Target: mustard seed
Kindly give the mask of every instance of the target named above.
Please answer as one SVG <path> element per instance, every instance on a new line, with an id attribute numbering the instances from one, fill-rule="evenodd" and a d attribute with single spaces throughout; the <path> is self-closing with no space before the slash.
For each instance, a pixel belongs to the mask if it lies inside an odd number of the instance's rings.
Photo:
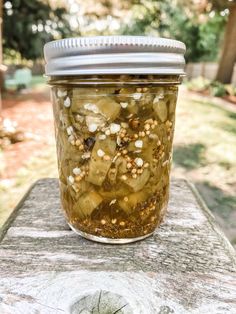
<path id="1" fill-rule="evenodd" d="M 122 175 L 121 178 L 122 180 L 126 181 L 127 180 L 127 176 L 126 175 Z"/>
<path id="2" fill-rule="evenodd" d="M 151 126 L 149 125 L 151 124 L 145 124 L 144 128 L 145 130 L 149 130 Z"/>
<path id="3" fill-rule="evenodd" d="M 78 138 L 75 143 L 77 145 L 75 146 L 80 146 L 81 144 L 81 142 Z"/>
<path id="4" fill-rule="evenodd" d="M 112 158 L 108 155 L 104 155 L 103 159 L 106 161 L 108 161 Z"/>

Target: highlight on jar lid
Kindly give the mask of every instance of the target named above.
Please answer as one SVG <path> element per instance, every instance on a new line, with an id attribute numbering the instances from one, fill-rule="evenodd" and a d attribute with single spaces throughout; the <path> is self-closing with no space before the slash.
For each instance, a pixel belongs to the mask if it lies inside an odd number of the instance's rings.
<path id="1" fill-rule="evenodd" d="M 49 76 L 79 75 L 92 74 L 150 74 L 173 75 L 185 75 L 184 71 L 185 63 L 184 54 L 186 50 L 185 44 L 179 41 L 165 38 L 141 36 L 97 36 L 93 37 L 81 37 L 58 40 L 47 43 L 44 47 L 44 54 L 46 62 L 45 73 Z"/>

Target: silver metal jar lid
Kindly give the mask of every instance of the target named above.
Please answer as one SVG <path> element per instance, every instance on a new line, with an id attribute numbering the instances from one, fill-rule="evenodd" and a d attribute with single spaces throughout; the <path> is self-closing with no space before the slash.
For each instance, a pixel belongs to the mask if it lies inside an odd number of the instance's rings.
<path id="1" fill-rule="evenodd" d="M 185 44 L 179 41 L 164 38 L 140 36 L 98 36 L 94 37 L 86 37 L 70 38 L 49 42 L 44 47 L 44 54 L 46 62 L 45 71 L 47 76 L 64 76 L 92 74 L 157 74 L 168 75 L 172 74 L 181 75 L 185 74 L 184 69 L 185 65 L 184 54 L 186 50 Z"/>

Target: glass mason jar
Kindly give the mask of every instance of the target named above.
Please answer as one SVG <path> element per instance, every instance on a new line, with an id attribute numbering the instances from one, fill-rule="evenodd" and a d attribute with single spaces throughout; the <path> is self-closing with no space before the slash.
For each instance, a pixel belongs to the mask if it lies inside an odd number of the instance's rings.
<path id="1" fill-rule="evenodd" d="M 52 92 L 56 137 L 61 200 L 63 210 L 68 223 L 73 230 L 86 238 L 101 242 L 112 243 L 126 243 L 136 241 L 151 235 L 164 218 L 168 203 L 171 159 L 178 85 L 183 74 L 184 59 L 183 55 L 185 48 L 182 43 L 170 40 L 141 37 L 122 37 L 101 37 L 77 39 L 76 46 L 70 39 L 53 42 L 46 45 L 45 52 L 47 62 L 46 73 L 50 77 L 49 82 L 52 86 Z M 151 64 L 140 54 L 157 59 L 157 64 Z M 133 62 L 128 54 L 140 59 Z M 123 64 L 125 55 L 129 60 Z M 174 60 L 170 61 L 171 54 L 175 56 Z M 122 39 L 126 44 L 121 45 Z"/>

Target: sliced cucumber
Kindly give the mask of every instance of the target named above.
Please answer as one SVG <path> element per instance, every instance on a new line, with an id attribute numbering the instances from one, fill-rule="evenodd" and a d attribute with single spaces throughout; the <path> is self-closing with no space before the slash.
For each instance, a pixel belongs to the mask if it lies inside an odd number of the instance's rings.
<path id="1" fill-rule="evenodd" d="M 102 187 L 98 190 L 99 193 L 104 199 L 109 200 L 115 199 L 120 197 L 124 197 L 126 195 L 131 192 L 127 186 L 120 182 L 116 183 L 116 186 L 111 189 L 107 190 Z"/>
<path id="2" fill-rule="evenodd" d="M 111 98 L 107 97 L 102 97 L 96 102 L 96 106 L 97 106 L 99 111 L 106 119 L 110 121 L 110 122 L 115 120 L 118 116 L 120 111 L 120 104 Z"/>
<path id="3" fill-rule="evenodd" d="M 110 168 L 107 175 L 107 179 L 111 185 L 114 185 L 116 183 L 117 173 L 117 169 L 115 168 Z"/>
<path id="4" fill-rule="evenodd" d="M 104 118 L 108 121 L 111 122 L 115 120 L 119 115 L 120 109 L 121 108 L 120 104 L 110 97 L 105 97 L 101 96 L 103 97 L 97 97 L 93 99 L 73 99 L 70 111 L 72 115 L 76 113 L 78 113 L 84 116 L 91 116 Z"/>
<path id="5" fill-rule="evenodd" d="M 144 160 L 142 161 L 151 163 L 153 160 L 153 155 L 157 147 L 157 140 L 153 140 L 146 137 L 143 140 L 143 148 L 139 155 Z"/>
<path id="6" fill-rule="evenodd" d="M 130 194 L 118 201 L 119 206 L 128 214 L 132 213 L 134 211 L 138 204 L 143 202 L 146 201 L 150 194 L 150 191 L 146 190 L 143 190 L 138 192 L 132 193 Z"/>
<path id="7" fill-rule="evenodd" d="M 148 169 L 144 169 L 143 173 L 137 176 L 137 178 L 129 177 L 123 182 L 127 185 L 132 189 L 132 191 L 136 192 L 140 190 L 144 187 L 148 180 L 150 176 L 150 173 Z"/>
<path id="8" fill-rule="evenodd" d="M 110 168 L 115 152 L 116 148 L 116 142 L 107 137 L 105 140 L 99 140 L 98 138 L 93 148 L 91 156 L 91 159 L 89 163 L 89 168 L 88 175 L 85 180 L 96 185 L 101 186 L 106 177 L 107 173 Z M 109 160 L 105 160 L 101 157 L 98 156 L 98 151 L 102 151 L 106 155 L 110 157 L 110 159 Z"/>
<path id="9" fill-rule="evenodd" d="M 78 200 L 75 204 L 74 203 L 73 210 L 81 217 L 86 217 L 90 216 L 95 209 L 100 205 L 103 200 L 101 196 L 98 193 L 94 191 L 89 191 L 91 192 L 85 192 Z"/>
<path id="10" fill-rule="evenodd" d="M 175 112 L 176 103 L 177 99 L 177 94 L 175 93 L 171 94 L 168 94 L 167 97 L 166 95 L 167 99 L 169 114 L 170 116 L 174 114 Z"/>
<path id="11" fill-rule="evenodd" d="M 118 174 L 121 175 L 119 174 L 124 174 L 128 172 L 127 166 L 127 162 L 126 159 L 121 156 L 116 160 L 115 164 L 118 170 Z"/>
<path id="12" fill-rule="evenodd" d="M 130 102 L 130 98 L 131 100 L 133 95 L 136 91 L 136 88 L 132 87 L 128 87 L 130 88 L 121 88 L 119 94 L 117 95 L 117 99 L 121 102 Z"/>
<path id="13" fill-rule="evenodd" d="M 60 181 L 60 195 L 62 203 L 63 209 L 66 211 L 70 211 L 72 209 L 74 201 L 69 191 L 69 187 L 65 184 Z"/>
<path id="14" fill-rule="evenodd" d="M 158 118 L 161 122 L 165 122 L 167 118 L 168 113 L 167 108 L 166 100 L 157 100 L 159 101 L 154 101 L 153 106 L 153 108 Z"/>
<path id="15" fill-rule="evenodd" d="M 69 186 L 71 195 L 72 195 L 74 200 L 77 201 L 81 196 L 82 195 L 86 192 L 87 192 L 91 191 L 92 187 L 91 187 L 90 183 L 86 182 L 84 179 L 79 182 L 80 183 L 75 183 L 74 185 L 76 186 L 77 190 L 75 191 L 72 186 Z"/>
<path id="16" fill-rule="evenodd" d="M 137 102 L 133 99 L 132 98 L 128 104 L 127 109 L 130 114 L 137 114 L 139 109 L 139 106 Z"/>
<path id="17" fill-rule="evenodd" d="M 153 101 L 155 97 L 155 94 L 153 93 L 147 93 L 145 94 L 144 94 L 140 101 L 140 105 L 141 107 L 144 106 L 147 108 L 151 108 L 152 106 Z"/>

